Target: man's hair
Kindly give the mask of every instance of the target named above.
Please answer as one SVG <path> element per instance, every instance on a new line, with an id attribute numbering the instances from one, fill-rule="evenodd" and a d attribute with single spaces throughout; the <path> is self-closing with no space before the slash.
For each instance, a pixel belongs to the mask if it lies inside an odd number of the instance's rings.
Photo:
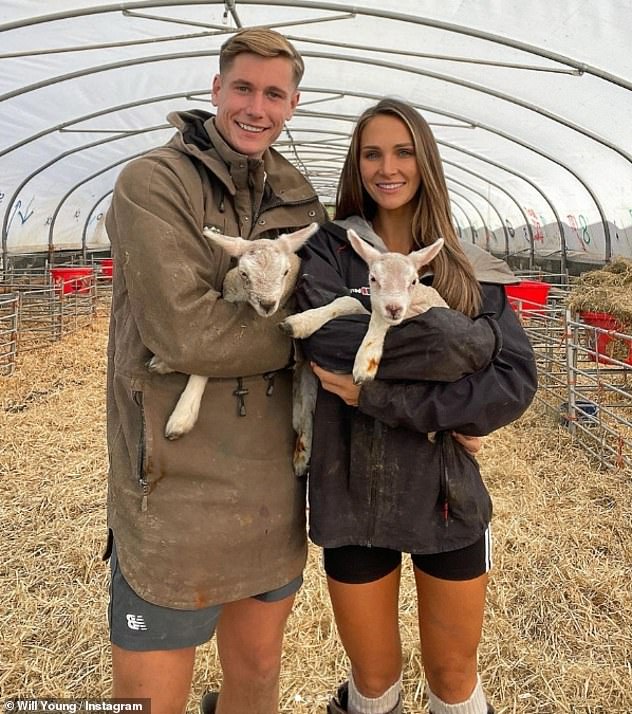
<path id="1" fill-rule="evenodd" d="M 243 53 L 250 53 L 269 58 L 276 57 L 284 57 L 291 61 L 295 87 L 299 85 L 304 72 L 304 64 L 300 55 L 293 45 L 280 33 L 266 28 L 252 28 L 239 31 L 224 43 L 221 48 L 219 58 L 220 75 L 229 71 L 236 57 Z"/>

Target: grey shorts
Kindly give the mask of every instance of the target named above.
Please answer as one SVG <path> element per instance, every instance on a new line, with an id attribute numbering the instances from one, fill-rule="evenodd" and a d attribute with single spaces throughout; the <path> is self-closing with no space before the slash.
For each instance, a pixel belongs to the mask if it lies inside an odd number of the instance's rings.
<path id="1" fill-rule="evenodd" d="M 111 642 L 121 648 L 134 651 L 147 651 L 181 649 L 200 645 L 212 638 L 222 608 L 222 604 L 195 610 L 179 610 L 152 604 L 144 600 L 135 593 L 125 579 L 120 569 L 116 555 L 116 549 L 113 543 L 110 561 L 111 575 L 108 617 Z M 302 575 L 280 588 L 254 597 L 263 602 L 273 602 L 281 600 L 296 593 L 302 585 Z"/>

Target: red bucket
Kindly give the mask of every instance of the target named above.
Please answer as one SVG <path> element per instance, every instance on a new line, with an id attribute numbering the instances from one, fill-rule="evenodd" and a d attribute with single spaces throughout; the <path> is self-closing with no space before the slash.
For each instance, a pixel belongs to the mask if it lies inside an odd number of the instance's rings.
<path id="1" fill-rule="evenodd" d="M 88 293 L 93 280 L 93 270 L 91 267 L 77 266 L 70 266 L 66 267 L 57 267 L 50 270 L 53 283 L 66 294 L 78 292 L 81 293 Z"/>
<path id="2" fill-rule="evenodd" d="M 543 314 L 543 309 L 547 304 L 548 297 L 550 289 L 550 284 L 544 282 L 532 280 L 526 280 L 517 284 L 505 285 L 505 292 L 513 309 L 521 313 L 532 313 Z"/>
<path id="3" fill-rule="evenodd" d="M 588 341 L 589 353 L 592 359 L 603 363 L 612 364 L 613 357 L 632 365 L 632 340 L 625 340 L 621 338 L 615 338 L 611 333 L 594 330 L 589 330 Z M 580 316 L 583 322 L 590 326 L 611 332 L 621 332 L 624 326 L 608 312 L 581 311 Z M 615 356 L 615 348 L 623 343 L 627 343 L 628 352 L 626 358 Z"/>
<path id="4" fill-rule="evenodd" d="M 101 276 L 105 278 L 113 278 L 113 270 L 114 268 L 113 263 L 113 259 L 109 258 L 100 260 L 101 270 Z"/>

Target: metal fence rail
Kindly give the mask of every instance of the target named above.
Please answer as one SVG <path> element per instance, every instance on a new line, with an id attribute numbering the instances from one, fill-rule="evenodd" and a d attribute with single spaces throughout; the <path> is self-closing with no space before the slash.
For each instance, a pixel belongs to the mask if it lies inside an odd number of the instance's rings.
<path id="1" fill-rule="evenodd" d="M 61 320 L 61 305 L 59 291 L 53 286 L 44 286 L 33 288 L 27 286 L 13 285 L 12 289 L 17 291 L 19 297 L 18 352 L 45 346 L 51 342 L 62 338 Z"/>
<path id="2" fill-rule="evenodd" d="M 564 276 L 539 273 L 522 275 L 522 279 L 547 282 L 544 298 L 509 297 L 534 347 L 539 373 L 539 387 L 536 399 L 559 427 L 568 429 L 579 444 L 605 468 L 626 469 L 632 474 L 632 335 L 590 324 L 578 314 L 572 314 L 566 306 L 569 288 Z M 84 273 L 65 279 L 53 271 L 13 273 L 13 283 L 0 283 L 0 376 L 10 375 L 15 367 L 16 355 L 22 350 L 34 349 L 60 339 L 66 334 L 90 323 L 101 305 L 105 313 L 111 296 L 112 264 L 108 260 L 90 264 Z"/>
<path id="3" fill-rule="evenodd" d="M 111 296 L 112 278 L 111 263 L 109 271 L 100 263 L 87 266 L 58 266 L 54 268 L 15 270 L 11 271 L 8 282 L 0 282 L 0 300 L 8 305 L 10 300 L 13 307 L 12 313 L 8 307 L 0 310 L 0 375 L 10 375 L 14 370 L 16 356 L 21 352 L 39 348 L 61 339 L 66 335 L 91 323 L 97 314 L 99 306 L 103 305 L 102 315 L 107 308 Z M 11 320 L 15 322 L 14 337 L 9 340 L 10 328 Z"/>
<path id="4" fill-rule="evenodd" d="M 632 335 L 602 328 L 587 323 L 580 314 L 571 312 L 565 305 L 568 290 L 565 286 L 552 284 L 545 304 L 511 300 L 534 348 L 539 374 L 539 387 L 536 399 L 562 428 L 567 428 L 579 444 L 605 468 L 626 469 L 632 474 Z"/>
<path id="5" fill-rule="evenodd" d="M 9 376 L 15 369 L 17 350 L 19 300 L 17 293 L 8 293 L 0 295 L 0 376 Z"/>

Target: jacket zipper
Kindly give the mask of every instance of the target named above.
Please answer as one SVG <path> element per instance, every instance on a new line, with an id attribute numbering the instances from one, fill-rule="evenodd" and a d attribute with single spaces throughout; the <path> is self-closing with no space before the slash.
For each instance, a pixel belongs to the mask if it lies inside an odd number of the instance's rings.
<path id="1" fill-rule="evenodd" d="M 141 500 L 141 512 L 146 512 L 148 503 L 149 485 L 144 471 L 145 455 L 145 430 L 146 426 L 142 391 L 133 391 L 133 401 L 140 407 L 141 421 L 141 430 L 138 447 L 137 467 L 138 481 L 141 488 L 142 495 Z"/>
<path id="2" fill-rule="evenodd" d="M 367 546 L 371 547 L 375 528 L 375 524 L 377 516 L 377 485 L 376 470 L 382 470 L 383 464 L 382 454 L 383 436 L 383 428 L 381 422 L 374 420 L 373 427 L 373 438 L 371 448 L 370 465 L 370 492 L 369 515 L 367 531 Z"/>
<path id="3" fill-rule="evenodd" d="M 448 465 L 447 445 L 446 441 L 449 437 L 445 432 L 438 436 L 441 440 L 440 449 L 440 490 L 441 508 L 444 527 L 448 527 L 449 523 L 450 509 L 450 487 Z"/>

